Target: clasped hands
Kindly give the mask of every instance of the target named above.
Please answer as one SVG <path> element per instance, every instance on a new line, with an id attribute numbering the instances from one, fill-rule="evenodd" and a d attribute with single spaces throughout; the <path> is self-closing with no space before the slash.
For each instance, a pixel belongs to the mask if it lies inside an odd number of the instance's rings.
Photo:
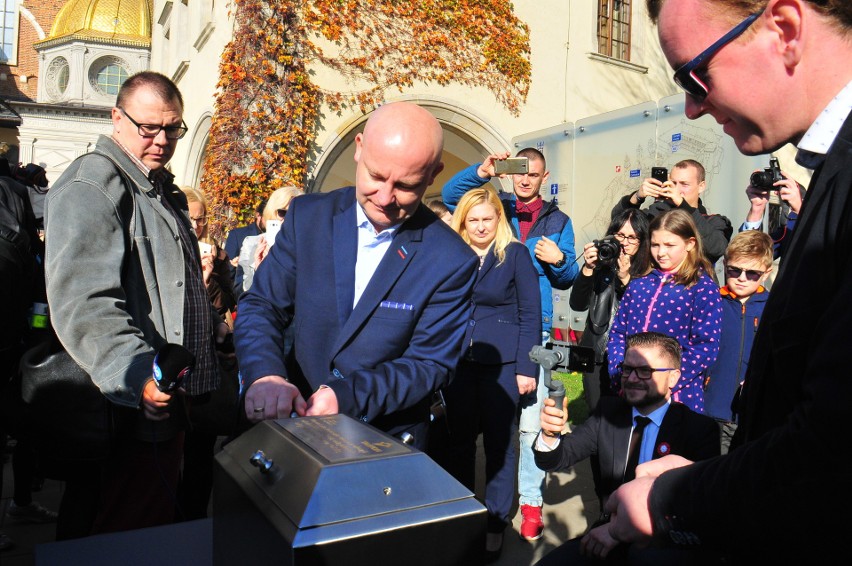
<path id="1" fill-rule="evenodd" d="M 247 418 L 252 422 L 259 422 L 266 419 L 273 419 L 290 418 L 294 413 L 298 416 L 334 415 L 340 412 L 336 395 L 331 388 L 323 386 L 313 393 L 307 401 L 302 396 L 298 388 L 281 376 L 269 375 L 258 379 L 250 385 L 246 393 L 245 408 Z"/>

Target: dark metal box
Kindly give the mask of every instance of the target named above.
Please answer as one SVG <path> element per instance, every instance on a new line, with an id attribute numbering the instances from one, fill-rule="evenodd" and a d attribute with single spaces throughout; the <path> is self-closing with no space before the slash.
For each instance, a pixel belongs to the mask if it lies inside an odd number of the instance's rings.
<path id="1" fill-rule="evenodd" d="M 247 562 L 290 565 L 467 565 L 484 563 L 486 508 L 464 487 L 425 454 L 368 425 L 342 415 L 263 421 L 227 445 L 215 458 L 213 499 L 213 564 L 232 566 Z"/>

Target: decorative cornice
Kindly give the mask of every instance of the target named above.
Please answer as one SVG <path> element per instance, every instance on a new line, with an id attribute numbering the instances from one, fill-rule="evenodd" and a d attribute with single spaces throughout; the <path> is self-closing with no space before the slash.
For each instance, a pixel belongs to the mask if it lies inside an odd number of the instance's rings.
<path id="1" fill-rule="evenodd" d="M 43 41 L 34 42 L 33 46 L 36 50 L 40 50 L 77 41 L 110 45 L 118 45 L 148 49 L 152 46 L 150 39 L 146 40 L 142 40 L 138 36 L 126 37 L 121 37 L 94 31 L 87 31 L 67 35 L 55 38 L 49 38 Z"/>

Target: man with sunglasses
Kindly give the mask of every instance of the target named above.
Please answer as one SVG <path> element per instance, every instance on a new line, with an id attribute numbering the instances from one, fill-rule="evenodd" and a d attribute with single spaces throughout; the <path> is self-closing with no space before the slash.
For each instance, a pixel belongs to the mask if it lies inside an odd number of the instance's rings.
<path id="1" fill-rule="evenodd" d="M 161 525 L 175 521 L 175 492 L 179 478 L 186 410 L 182 396 L 159 391 L 153 375 L 154 356 L 167 342 L 182 345 L 195 356 L 195 367 L 181 385 L 187 396 L 200 396 L 217 388 L 219 378 L 214 340 L 223 339 L 228 329 L 209 301 L 202 278 L 197 240 L 190 224 L 186 196 L 173 184 L 173 175 L 164 169 L 187 129 L 182 119 L 183 99 L 175 84 L 162 74 L 145 71 L 132 76 L 121 85 L 112 115 L 113 135 L 99 137 L 94 151 L 75 160 L 55 183 L 48 195 L 46 214 L 46 272 L 48 301 L 53 328 L 70 355 L 88 374 L 109 401 L 117 423 L 125 423 L 109 461 L 80 465 L 66 483 L 57 526 L 57 539 Z"/>
<path id="2" fill-rule="evenodd" d="M 640 465 L 636 480 L 624 485 L 609 498 L 606 510 L 614 514 L 609 533 L 618 540 L 638 542 L 665 541 L 727 552 L 730 563 L 827 564 L 848 553 L 852 491 L 848 489 L 852 437 L 849 433 L 849 416 L 852 412 L 852 387 L 845 348 L 852 338 L 852 165 L 852 3 L 847 0 L 648 0 L 648 12 L 657 25 L 662 49 L 686 94 L 686 114 L 691 119 L 710 113 L 745 155 L 770 153 L 791 142 L 798 146 L 797 163 L 815 170 L 757 333 L 739 405 L 739 423 L 728 454 L 698 464 L 671 457 Z"/>
<path id="3" fill-rule="evenodd" d="M 562 434 L 567 418 L 568 398 L 562 407 L 556 407 L 553 400 L 547 398 L 540 420 L 541 431 L 535 445 L 535 461 L 540 468 L 547 471 L 565 470 L 593 455 L 598 455 L 601 471 L 600 492 L 602 510 L 609 495 L 623 483 L 633 477 L 636 464 L 675 453 L 691 460 L 700 460 L 719 455 L 720 449 L 718 428 L 712 418 L 694 412 L 686 406 L 671 400 L 671 390 L 679 380 L 682 352 L 678 340 L 655 331 L 629 335 L 621 371 L 622 397 L 602 397 L 589 419 L 573 428 L 568 434 Z M 583 564 L 610 552 L 617 544 L 609 537 L 606 524 L 610 517 L 603 513 L 583 538 L 569 541 L 543 558 L 537 565 Z M 627 547 L 623 545 L 611 555 L 608 563 L 615 562 L 616 555 L 626 558 Z"/>
<path id="4" fill-rule="evenodd" d="M 648 197 L 655 199 L 644 211 L 650 220 L 669 210 L 676 208 L 684 210 L 692 216 L 702 240 L 702 245 L 705 255 L 712 265 L 722 256 L 733 232 L 732 225 L 727 217 L 716 214 L 709 214 L 702 202 L 700 195 L 706 190 L 705 169 L 699 161 L 687 159 L 676 163 L 670 172 L 669 179 L 665 182 L 652 178 L 646 178 L 638 190 L 620 199 L 611 212 L 612 220 L 627 209 L 639 209 Z"/>

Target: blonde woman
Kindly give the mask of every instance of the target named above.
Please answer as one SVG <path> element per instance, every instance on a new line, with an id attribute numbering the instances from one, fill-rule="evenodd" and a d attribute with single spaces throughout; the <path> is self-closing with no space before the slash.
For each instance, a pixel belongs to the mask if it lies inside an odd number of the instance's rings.
<path id="1" fill-rule="evenodd" d="M 270 231 L 271 225 L 275 226 L 275 220 L 282 224 L 286 216 L 286 212 L 292 199 L 304 194 L 303 190 L 293 185 L 276 189 L 268 198 L 263 214 L 266 227 L 266 233 L 256 236 L 246 237 L 241 248 L 239 256 L 239 264 L 243 269 L 244 274 L 242 292 L 248 291 L 251 286 L 255 271 L 266 256 L 278 231 Z"/>
<path id="2" fill-rule="evenodd" d="M 539 368 L 529 358 L 529 351 L 541 341 L 541 301 L 537 274 L 527 248 L 515 240 L 497 193 L 491 188 L 483 187 L 469 190 L 460 200 L 453 215 L 451 226 L 480 257 L 480 266 L 473 292 L 474 311 L 465 340 L 465 349 L 454 379 L 446 391 L 447 413 L 450 432 L 443 466 L 474 493 L 476 440 L 482 430 L 486 464 L 485 504 L 488 510 L 488 530 L 486 549 L 490 560 L 497 559 L 501 550 L 504 530 L 511 522 L 510 513 L 515 492 L 516 456 L 514 445 L 516 434 L 515 418 L 521 396 L 535 392 Z"/>

